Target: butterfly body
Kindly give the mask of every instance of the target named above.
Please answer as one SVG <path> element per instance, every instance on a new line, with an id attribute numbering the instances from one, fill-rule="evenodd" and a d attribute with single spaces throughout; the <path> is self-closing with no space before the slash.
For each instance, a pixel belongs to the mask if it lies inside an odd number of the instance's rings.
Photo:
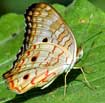
<path id="1" fill-rule="evenodd" d="M 70 71 L 74 65 L 76 61 L 76 53 L 77 51 L 76 42 L 72 33 L 65 23 L 59 15 L 54 8 L 45 3 L 37 3 L 39 4 L 34 4 L 31 6 L 29 8 L 26 12 L 25 16 L 26 20 L 26 25 L 27 23 L 26 30 L 24 44 L 21 50 L 17 56 L 17 60 L 15 61 L 13 66 L 12 69 L 5 73 L 3 76 L 6 80 L 9 88 L 19 94 L 21 94 L 25 92 L 34 87 L 40 87 L 43 89 L 50 85 L 60 74 Z"/>

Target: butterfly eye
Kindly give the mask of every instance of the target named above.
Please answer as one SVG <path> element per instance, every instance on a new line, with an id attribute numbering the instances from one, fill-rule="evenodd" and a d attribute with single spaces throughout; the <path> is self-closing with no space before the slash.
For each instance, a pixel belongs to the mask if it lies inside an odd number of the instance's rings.
<path id="1" fill-rule="evenodd" d="M 31 59 L 32 62 L 35 62 L 37 58 L 36 56 L 33 56 Z"/>
<path id="2" fill-rule="evenodd" d="M 47 42 L 48 40 L 48 38 L 45 38 L 41 41 L 43 42 Z"/>
<path id="3" fill-rule="evenodd" d="M 29 74 L 25 74 L 27 75 L 24 75 L 23 79 L 26 80 L 29 78 Z"/>

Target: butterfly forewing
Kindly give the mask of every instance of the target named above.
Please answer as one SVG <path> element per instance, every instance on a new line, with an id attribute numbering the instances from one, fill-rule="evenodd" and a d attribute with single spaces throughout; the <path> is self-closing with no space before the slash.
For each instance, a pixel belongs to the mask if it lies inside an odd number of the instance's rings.
<path id="1" fill-rule="evenodd" d="M 71 31 L 67 26 L 60 16 L 54 8 L 45 3 L 37 3 L 39 4 L 34 4 L 27 9 L 26 12 L 25 16 L 26 22 L 26 30 L 24 44 L 20 51 L 17 55 L 17 58 L 13 65 L 12 69 L 7 72 L 2 76 L 7 80 L 8 86 L 11 90 L 16 92 L 20 94 L 21 93 L 23 93 L 34 87 L 38 87 L 45 88 L 51 84 L 59 75 L 65 72 L 70 71 L 76 61 L 76 42 L 73 35 Z M 66 68 L 69 67 L 71 68 Z"/>
<path id="2" fill-rule="evenodd" d="M 49 42 L 57 44 L 62 46 L 66 48 L 70 51 L 71 51 L 74 56 L 76 55 L 75 50 L 76 52 L 76 42 L 73 36 L 71 31 L 67 26 L 61 17 L 54 8 L 44 3 L 40 3 L 38 4 L 34 4 L 30 7 L 27 10 L 25 15 L 26 19 L 27 27 L 26 32 L 27 36 L 26 34 L 26 41 L 25 39 L 26 45 L 25 43 L 26 48 L 30 47 L 33 44 L 39 42 Z"/>

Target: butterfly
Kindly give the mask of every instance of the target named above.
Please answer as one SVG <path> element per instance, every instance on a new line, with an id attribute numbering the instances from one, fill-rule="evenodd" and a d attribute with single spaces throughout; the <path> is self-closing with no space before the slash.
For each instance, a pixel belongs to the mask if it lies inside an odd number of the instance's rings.
<path id="1" fill-rule="evenodd" d="M 47 87 L 60 75 L 64 73 L 68 74 L 73 67 L 76 62 L 80 57 L 81 56 L 81 52 L 78 53 L 76 41 L 73 34 L 60 15 L 53 7 L 46 3 L 38 3 L 31 5 L 26 11 L 25 15 L 26 23 L 26 27 L 25 38 L 22 46 L 19 53 L 17 54 L 17 58 L 14 62 L 12 67 L 10 70 L 3 74 L 4 79 L 5 79 L 9 89 L 17 93 L 17 94 L 21 94 L 26 92 L 32 88 L 41 87 L 39 88 L 43 89 Z"/>

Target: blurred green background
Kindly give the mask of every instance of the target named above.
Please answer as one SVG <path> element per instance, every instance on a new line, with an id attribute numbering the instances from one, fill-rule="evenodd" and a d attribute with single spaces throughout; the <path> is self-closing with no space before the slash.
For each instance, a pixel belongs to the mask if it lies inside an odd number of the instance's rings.
<path id="1" fill-rule="evenodd" d="M 2 15 L 9 12 L 21 13 L 22 15 L 24 13 L 26 8 L 33 3 L 38 2 L 47 2 L 52 4 L 57 3 L 63 4 L 64 5 L 68 5 L 74 1 L 75 0 L 0 0 L 0 15 Z M 105 0 L 88 0 L 91 2 L 95 5 L 100 8 L 104 11 L 105 11 Z"/>
<path id="2" fill-rule="evenodd" d="M 7 89 L 5 83 L 4 85 L 0 85 L 0 103 L 5 100 L 8 101 L 4 103 L 60 103 L 105 103 L 105 13 L 102 11 L 105 11 L 105 0 L 89 0 L 90 2 L 86 0 L 1 0 L 0 5 L 0 15 L 2 16 L 0 19 L 0 80 L 2 80 L 2 74 L 9 70 L 13 62 L 16 58 L 16 54 L 17 54 L 19 49 L 22 44 L 24 37 L 24 20 L 24 16 L 23 16 L 25 12 L 27 7 L 33 3 L 40 2 L 47 2 L 53 4 L 57 3 L 65 5 L 66 6 L 58 5 L 53 5 L 62 16 L 67 23 L 70 27 L 76 39 L 78 47 L 81 43 L 84 50 L 84 55 L 82 59 L 76 66 L 83 67 L 85 68 L 86 77 L 92 85 L 92 86 L 96 88 L 95 90 L 91 90 L 89 87 L 84 85 L 84 80 L 80 71 L 74 70 L 73 70 L 69 74 L 67 80 L 68 87 L 66 96 L 64 97 L 63 93 L 64 91 L 64 75 L 62 75 L 50 86 L 44 90 L 39 90 L 39 88 L 36 92 L 35 88 L 34 88 L 26 93 L 21 95 L 17 95 Z M 3 14 L 8 14 L 3 16 L 2 17 Z"/>

